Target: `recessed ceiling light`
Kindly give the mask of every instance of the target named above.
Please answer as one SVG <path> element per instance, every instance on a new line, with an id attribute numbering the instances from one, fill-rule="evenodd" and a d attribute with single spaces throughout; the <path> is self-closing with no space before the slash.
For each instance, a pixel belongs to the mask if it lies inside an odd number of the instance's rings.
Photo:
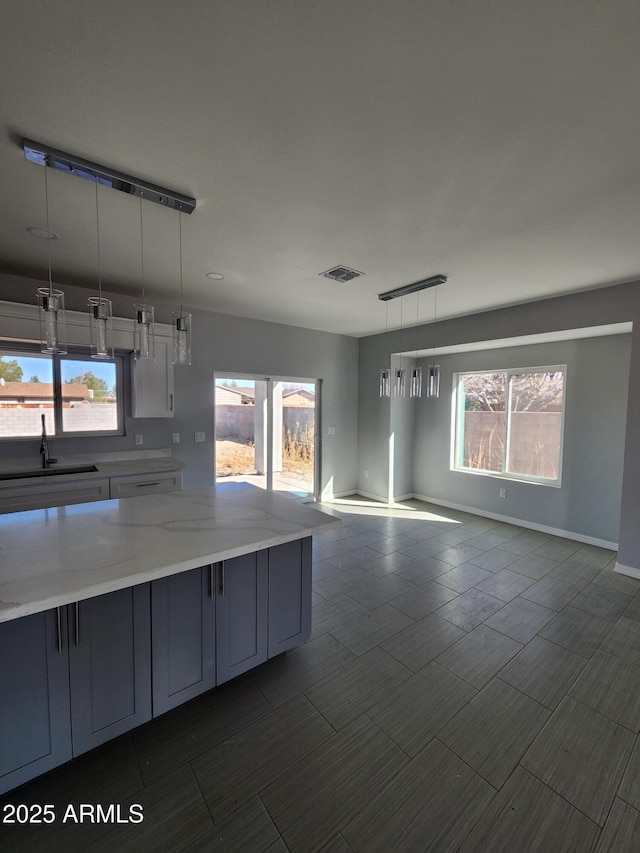
<path id="1" fill-rule="evenodd" d="M 212 280 L 222 280 L 224 279 L 224 275 L 220 273 L 216 272 L 209 272 L 205 274 L 206 277 Z"/>
<path id="2" fill-rule="evenodd" d="M 56 232 L 42 228 L 36 227 L 27 227 L 27 231 L 34 236 L 43 239 L 48 239 L 50 240 L 59 239 L 59 236 Z"/>

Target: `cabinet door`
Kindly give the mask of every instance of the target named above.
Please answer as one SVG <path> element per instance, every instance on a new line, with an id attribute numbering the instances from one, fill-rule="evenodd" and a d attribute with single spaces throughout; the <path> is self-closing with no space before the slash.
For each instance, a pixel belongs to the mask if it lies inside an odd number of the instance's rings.
<path id="1" fill-rule="evenodd" d="M 216 565 L 216 640 L 217 684 L 222 683 L 267 660 L 267 602 L 268 580 L 268 557 L 266 549 L 255 553 L 234 558 Z"/>
<path id="2" fill-rule="evenodd" d="M 153 685 L 153 715 L 157 716 L 215 686 L 215 610 L 213 566 L 203 567 L 151 582 Z"/>
<path id="3" fill-rule="evenodd" d="M 147 358 L 137 360 L 131 359 L 131 413 L 133 418 L 167 418 L 174 417 L 174 367 L 172 361 L 172 340 L 156 337 L 155 348 L 155 361 Z"/>
<path id="4" fill-rule="evenodd" d="M 68 607 L 70 640 L 69 651 L 73 754 L 77 755 L 127 731 L 149 720 L 151 715 L 150 615 L 149 584 L 143 584 L 89 599 Z"/>
<path id="5" fill-rule="evenodd" d="M 311 559 L 311 537 L 269 548 L 269 611 L 268 656 L 271 657 L 300 645 L 309 638 L 311 630 L 311 586 L 312 582 Z"/>
<path id="6" fill-rule="evenodd" d="M 59 621 L 60 609 L 27 616 L 0 624 L 0 794 L 72 758 L 68 678 L 68 661 L 65 619 Z"/>

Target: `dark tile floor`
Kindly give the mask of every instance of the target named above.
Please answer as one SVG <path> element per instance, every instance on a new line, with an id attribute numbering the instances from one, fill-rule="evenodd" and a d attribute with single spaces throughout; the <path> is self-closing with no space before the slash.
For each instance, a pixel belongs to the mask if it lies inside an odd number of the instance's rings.
<path id="1" fill-rule="evenodd" d="M 314 547 L 314 629 L 309 643 L 14 792 L 2 802 L 54 803 L 60 815 L 68 803 L 117 804 L 124 816 L 135 802 L 145 807 L 141 824 L 0 826 L 0 849 L 10 851 L 247 851 L 325 851 L 397 851 L 540 852 L 640 851 L 640 582 L 613 573 L 613 552 L 411 500 L 392 510 L 363 502 L 322 507 L 344 519 L 344 526 L 317 537 Z"/>

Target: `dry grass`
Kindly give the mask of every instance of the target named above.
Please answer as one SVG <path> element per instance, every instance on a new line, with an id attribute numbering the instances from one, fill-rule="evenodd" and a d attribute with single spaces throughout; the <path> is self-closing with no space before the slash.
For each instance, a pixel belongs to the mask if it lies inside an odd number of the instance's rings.
<path id="1" fill-rule="evenodd" d="M 297 422 L 294 430 L 288 428 L 283 440 L 283 450 L 282 454 L 283 470 L 292 473 L 307 475 L 312 475 L 314 467 L 314 430 L 312 425 L 308 424 L 302 427 Z"/>
<path id="2" fill-rule="evenodd" d="M 314 459 L 313 428 L 307 427 L 294 431 L 288 430 L 283 439 L 282 462 L 282 470 L 289 473 L 313 476 Z M 246 442 L 226 440 L 217 440 L 216 445 L 216 476 L 221 477 L 248 474 L 256 474 L 254 453 L 255 449 L 253 442 Z"/>
<path id="3" fill-rule="evenodd" d="M 216 474 L 218 477 L 231 476 L 241 474 L 257 474 L 254 464 L 254 444 L 251 442 L 244 443 L 235 441 L 224 440 L 216 442 Z"/>

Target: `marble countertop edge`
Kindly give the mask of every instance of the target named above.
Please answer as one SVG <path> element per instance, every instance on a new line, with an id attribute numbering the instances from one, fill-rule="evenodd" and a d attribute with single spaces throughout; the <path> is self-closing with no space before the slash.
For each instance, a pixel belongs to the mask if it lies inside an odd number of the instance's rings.
<path id="1" fill-rule="evenodd" d="M 4 581 L 0 569 L 0 623 L 52 609 L 212 564 L 302 538 L 340 526 L 342 521 L 309 506 L 307 514 L 304 506 L 284 498 L 276 517 L 285 519 L 288 509 L 295 518 L 286 520 L 290 529 L 266 532 L 257 525 L 254 534 L 248 529 L 240 543 L 221 542 L 218 548 L 210 539 L 201 542 L 194 541 L 186 545 L 176 542 L 176 547 L 184 547 L 186 559 L 179 559 L 169 552 L 164 563 L 162 557 L 154 567 L 139 564 L 146 561 L 132 554 L 120 563 L 109 565 L 107 547 L 104 563 L 91 570 L 73 569 L 61 572 L 31 574 L 23 579 L 5 574 Z M 257 499 L 255 487 L 251 486 L 247 494 L 248 506 L 253 507 L 262 502 L 262 497 Z M 177 502 L 191 495 L 196 499 L 202 497 L 202 491 L 170 493 Z M 234 494 L 229 503 L 242 505 L 244 501 Z M 127 498 L 122 501 L 142 501 L 144 498 Z M 306 520 L 299 517 L 309 514 Z M 156 559 L 155 554 L 146 560 Z"/>

